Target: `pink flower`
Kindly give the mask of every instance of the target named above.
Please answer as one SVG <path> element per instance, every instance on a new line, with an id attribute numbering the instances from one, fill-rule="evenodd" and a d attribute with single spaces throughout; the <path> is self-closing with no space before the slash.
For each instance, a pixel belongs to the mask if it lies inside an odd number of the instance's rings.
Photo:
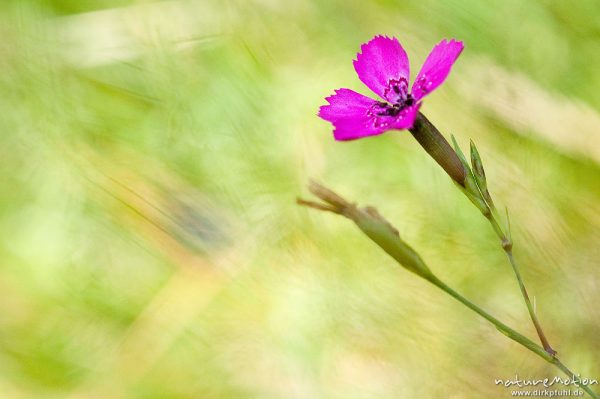
<path id="1" fill-rule="evenodd" d="M 334 136 L 336 140 L 351 140 L 383 133 L 392 129 L 411 129 L 418 114 L 422 99 L 443 83 L 464 47 L 462 41 L 450 40 L 443 40 L 432 49 L 409 92 L 409 61 L 406 53 L 397 39 L 384 36 L 377 36 L 361 46 L 361 51 L 353 63 L 360 80 L 370 89 L 385 101 L 375 100 L 346 88 L 336 90 L 334 94 L 326 98 L 329 104 L 320 107 L 318 115 L 323 119 L 331 122 L 334 127 Z"/>

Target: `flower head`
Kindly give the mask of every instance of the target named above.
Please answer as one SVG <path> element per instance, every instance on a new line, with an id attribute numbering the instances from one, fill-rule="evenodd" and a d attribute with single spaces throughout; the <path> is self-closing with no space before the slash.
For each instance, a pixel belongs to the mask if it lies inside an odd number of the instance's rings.
<path id="1" fill-rule="evenodd" d="M 337 89 L 333 95 L 326 98 L 329 104 L 320 107 L 318 116 L 334 124 L 334 136 L 336 140 L 351 140 L 383 133 L 392 129 L 408 129 L 412 128 L 424 97 L 441 85 L 448 75 L 452 66 L 464 48 L 463 43 L 455 40 L 443 40 L 432 49 L 409 91 L 409 62 L 407 54 L 397 39 L 384 36 L 377 36 L 361 46 L 361 50 L 353 64 L 360 79 L 365 85 L 381 98 L 381 100 L 372 99 L 349 89 Z"/>

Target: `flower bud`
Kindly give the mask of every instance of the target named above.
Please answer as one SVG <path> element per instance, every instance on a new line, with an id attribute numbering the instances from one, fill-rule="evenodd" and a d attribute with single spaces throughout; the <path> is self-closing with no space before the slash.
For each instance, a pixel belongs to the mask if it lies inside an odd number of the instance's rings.
<path id="1" fill-rule="evenodd" d="M 397 230 L 372 207 L 364 207 L 360 208 L 353 204 L 348 202 L 337 194 L 325 187 L 312 181 L 309 188 L 312 193 L 324 202 L 324 204 L 298 199 L 299 204 L 308 206 L 316 209 L 333 212 L 344 216 L 352 220 L 361 230 L 366 235 L 401 265 L 408 270 L 424 278 L 429 280 L 433 278 L 433 274 L 420 257 L 412 248 L 401 239 Z"/>

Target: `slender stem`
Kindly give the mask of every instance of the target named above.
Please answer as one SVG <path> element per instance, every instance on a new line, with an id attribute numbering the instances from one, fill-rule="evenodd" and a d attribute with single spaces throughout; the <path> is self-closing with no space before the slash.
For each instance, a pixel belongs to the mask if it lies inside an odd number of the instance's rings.
<path id="1" fill-rule="evenodd" d="M 575 378 L 575 374 L 570 370 L 557 358 L 555 353 L 551 354 L 545 349 L 500 321 L 464 297 L 435 276 L 427 279 L 433 284 L 493 324 L 498 330 L 509 338 L 520 344 L 562 371 L 570 378 Z M 587 385 L 580 384 L 579 387 L 585 391 L 590 396 L 595 399 L 600 399 L 600 397 Z"/>
<path id="2" fill-rule="evenodd" d="M 556 351 L 551 346 L 546 337 L 540 324 L 530 299 L 526 289 L 518 266 L 512 252 L 512 241 L 508 238 L 500 227 L 496 216 L 496 212 L 491 212 L 488 218 L 498 236 L 501 240 L 503 248 L 510 263 L 517 280 L 531 319 L 541 343 L 545 351 L 552 356 L 556 356 Z"/>
<path id="3" fill-rule="evenodd" d="M 429 281 L 475 312 L 490 322 L 502 333 L 511 339 L 519 343 L 547 361 L 552 363 L 553 357 L 537 344 L 500 321 L 461 295 L 436 277 L 434 277 L 429 279 Z"/>
<path id="4" fill-rule="evenodd" d="M 571 378 L 575 378 L 575 373 L 568 369 L 559 359 L 555 357 L 552 363 L 569 377 Z M 593 392 L 589 386 L 590 385 L 584 385 L 582 384 L 578 386 L 585 391 L 589 395 L 593 398 L 595 399 L 599 399 L 600 397 L 594 391 Z"/>
<path id="5" fill-rule="evenodd" d="M 552 348 L 547 339 L 543 331 L 531 302 L 526 289 L 523 282 L 520 272 L 513 255 L 512 250 L 505 250 L 507 256 L 510 262 L 516 277 L 518 281 L 521 292 L 523 296 L 529 313 L 537 333 L 544 348 L 552 356 L 556 355 L 556 351 Z"/>
<path id="6" fill-rule="evenodd" d="M 517 265 L 512 254 L 512 243 L 510 237 L 510 231 L 508 237 L 499 223 L 500 219 L 487 189 L 485 176 L 479 155 L 473 143 L 471 149 L 471 157 L 474 171 L 469 165 L 459 148 L 453 149 L 439 131 L 423 114 L 420 113 L 410 131 L 415 139 L 426 151 L 446 172 L 458 185 L 467 196 L 479 209 L 490 222 L 495 232 L 500 239 L 503 248 L 510 262 L 517 279 L 531 319 L 541 342 L 546 352 L 552 356 L 557 355 L 544 334 L 527 293 Z"/>

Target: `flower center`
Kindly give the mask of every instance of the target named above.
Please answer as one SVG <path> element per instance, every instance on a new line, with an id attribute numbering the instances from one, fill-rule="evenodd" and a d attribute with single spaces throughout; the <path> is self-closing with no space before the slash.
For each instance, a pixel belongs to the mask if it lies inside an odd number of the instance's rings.
<path id="1" fill-rule="evenodd" d="M 376 102 L 373 107 L 377 116 L 391 116 L 395 117 L 402 111 L 408 107 L 414 105 L 415 101 L 411 94 L 406 94 L 405 98 L 398 98 L 398 100 L 392 104 L 385 102 Z"/>
<path id="2" fill-rule="evenodd" d="M 384 97 L 387 101 L 391 103 L 395 103 L 399 102 L 407 97 L 408 93 L 408 81 L 403 78 L 398 79 L 390 79 L 384 92 Z"/>

